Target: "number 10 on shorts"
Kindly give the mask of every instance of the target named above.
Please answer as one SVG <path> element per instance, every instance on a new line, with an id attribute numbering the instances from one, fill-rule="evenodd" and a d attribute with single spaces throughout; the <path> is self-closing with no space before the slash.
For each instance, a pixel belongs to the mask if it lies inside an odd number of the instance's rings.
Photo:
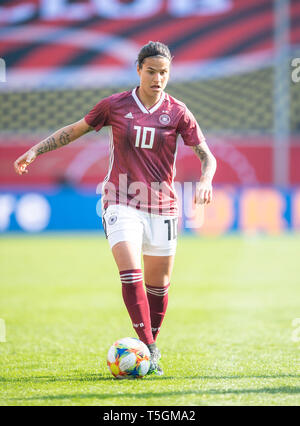
<path id="1" fill-rule="evenodd" d="M 164 221 L 164 223 L 168 225 L 168 239 L 169 241 L 177 238 L 177 218 L 172 218 L 174 219 L 169 219 Z"/>

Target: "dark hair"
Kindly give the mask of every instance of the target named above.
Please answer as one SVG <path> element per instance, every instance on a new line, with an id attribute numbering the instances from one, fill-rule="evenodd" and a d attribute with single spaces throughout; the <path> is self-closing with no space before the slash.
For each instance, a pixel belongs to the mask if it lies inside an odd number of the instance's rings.
<path id="1" fill-rule="evenodd" d="M 148 44 L 144 45 L 141 49 L 138 55 L 138 59 L 137 60 L 139 68 L 142 68 L 143 61 L 148 57 L 158 56 L 162 56 L 165 57 L 171 61 L 172 57 L 169 48 L 164 44 L 160 42 L 157 42 L 149 41 Z"/>

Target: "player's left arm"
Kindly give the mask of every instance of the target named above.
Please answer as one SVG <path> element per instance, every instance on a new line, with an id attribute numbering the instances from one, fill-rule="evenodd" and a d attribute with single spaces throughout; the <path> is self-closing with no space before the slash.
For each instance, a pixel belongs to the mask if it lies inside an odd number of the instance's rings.
<path id="1" fill-rule="evenodd" d="M 201 170 L 202 172 L 200 180 L 196 187 L 195 200 L 195 204 L 209 204 L 212 200 L 212 182 L 216 169 L 217 164 L 216 160 L 205 141 L 202 141 L 199 145 L 191 146 L 197 156 L 201 162 Z"/>

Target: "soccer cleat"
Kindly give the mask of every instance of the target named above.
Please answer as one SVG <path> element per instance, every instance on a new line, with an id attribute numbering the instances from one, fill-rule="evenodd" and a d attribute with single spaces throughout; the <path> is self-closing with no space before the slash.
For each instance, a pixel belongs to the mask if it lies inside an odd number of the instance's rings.
<path id="1" fill-rule="evenodd" d="M 158 364 L 157 366 L 154 370 L 150 370 L 150 368 L 147 374 L 148 375 L 153 375 L 162 376 L 164 373 L 162 369 Z"/>
<path id="2" fill-rule="evenodd" d="M 150 365 L 149 370 L 147 374 L 149 375 L 153 374 L 158 375 L 160 376 L 164 374 L 162 369 L 159 365 L 158 363 L 161 357 L 161 354 L 155 343 L 152 344 L 148 345 L 147 345 L 150 352 Z"/>

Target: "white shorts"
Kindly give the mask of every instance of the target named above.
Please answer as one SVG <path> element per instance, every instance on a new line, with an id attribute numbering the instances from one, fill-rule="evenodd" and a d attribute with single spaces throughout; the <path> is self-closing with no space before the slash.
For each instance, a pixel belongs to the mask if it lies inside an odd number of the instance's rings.
<path id="1" fill-rule="evenodd" d="M 177 239 L 177 230 L 178 218 L 174 216 L 167 216 L 150 214 L 146 212 L 130 207 L 123 205 L 111 205 L 103 212 L 103 227 L 111 248 L 119 242 L 124 241 L 132 242 L 141 250 L 143 254 L 153 256 L 167 256 L 174 255 L 176 251 Z"/>

